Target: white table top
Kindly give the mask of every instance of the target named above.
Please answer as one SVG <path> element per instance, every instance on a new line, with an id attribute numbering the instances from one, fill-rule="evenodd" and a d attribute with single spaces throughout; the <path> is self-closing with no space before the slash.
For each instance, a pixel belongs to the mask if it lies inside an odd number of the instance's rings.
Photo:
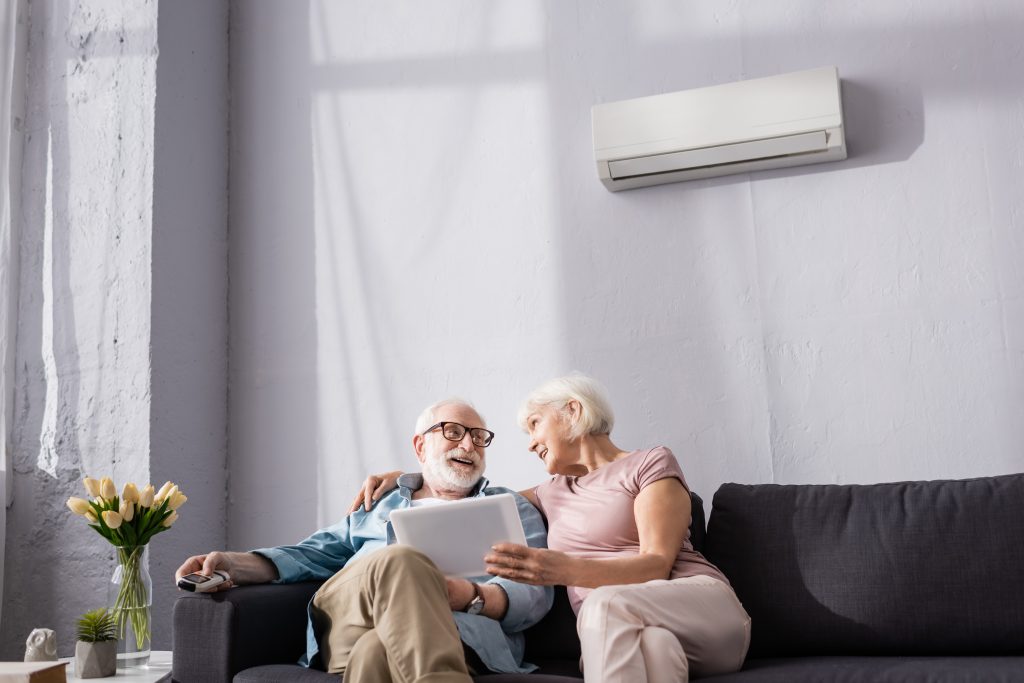
<path id="1" fill-rule="evenodd" d="M 155 683 L 171 671 L 172 651 L 152 651 L 149 663 L 146 667 L 133 669 L 119 669 L 115 676 L 101 679 L 83 679 L 91 681 L 109 681 L 113 683 L 129 682 L 138 683 Z M 69 662 L 67 669 L 67 682 L 83 680 L 74 675 L 74 657 L 64 658 L 60 660 Z"/>

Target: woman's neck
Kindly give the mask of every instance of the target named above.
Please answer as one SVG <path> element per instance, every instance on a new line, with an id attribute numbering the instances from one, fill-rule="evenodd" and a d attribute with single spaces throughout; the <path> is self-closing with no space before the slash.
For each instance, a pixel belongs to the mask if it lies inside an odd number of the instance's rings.
<path id="1" fill-rule="evenodd" d="M 586 435 L 580 439 L 578 465 L 581 469 L 576 476 L 588 473 L 628 455 L 628 451 L 624 451 L 613 443 L 608 435 Z"/>

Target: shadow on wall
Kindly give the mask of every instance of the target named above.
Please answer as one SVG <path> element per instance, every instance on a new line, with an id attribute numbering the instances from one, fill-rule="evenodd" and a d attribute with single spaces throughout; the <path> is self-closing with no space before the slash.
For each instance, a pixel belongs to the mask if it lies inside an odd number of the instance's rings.
<path id="1" fill-rule="evenodd" d="M 909 159 L 924 141 L 925 123 L 924 100 L 920 87 L 912 83 L 901 84 L 842 79 L 841 84 L 844 125 L 848 158 L 841 161 L 729 176 L 734 183 L 763 178 L 798 177 L 804 175 L 837 172 L 849 169 L 903 162 Z"/>
<path id="2" fill-rule="evenodd" d="M 310 119 L 314 80 L 310 63 L 310 7 L 306 0 L 270 12 L 265 3 L 232 3 L 230 13 L 231 119 L 228 258 L 229 280 L 228 522 L 227 547 L 238 550 L 296 542 L 317 527 L 317 501 L 314 495 L 291 496 L 286 514 L 266 501 L 277 499 L 281 492 L 313 492 L 322 478 L 318 469 L 319 437 L 316 260 L 314 169 L 315 151 Z M 271 13 L 274 27 L 262 24 Z"/>
<path id="3" fill-rule="evenodd" d="M 844 122 L 848 148 L 848 159 L 838 164 L 844 168 L 850 168 L 907 161 L 924 141 L 925 118 L 923 96 L 919 87 L 914 84 L 879 84 L 843 79 L 841 85 L 843 98 Z"/>

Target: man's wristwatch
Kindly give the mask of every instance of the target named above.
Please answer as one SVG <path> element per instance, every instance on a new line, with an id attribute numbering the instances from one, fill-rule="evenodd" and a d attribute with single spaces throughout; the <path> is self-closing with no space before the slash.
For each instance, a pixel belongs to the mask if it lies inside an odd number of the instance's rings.
<path id="1" fill-rule="evenodd" d="M 479 585 L 475 583 L 471 583 L 475 594 L 472 600 L 469 602 L 464 610 L 466 614 L 477 615 L 482 613 L 485 607 L 485 600 L 480 589 Z"/>

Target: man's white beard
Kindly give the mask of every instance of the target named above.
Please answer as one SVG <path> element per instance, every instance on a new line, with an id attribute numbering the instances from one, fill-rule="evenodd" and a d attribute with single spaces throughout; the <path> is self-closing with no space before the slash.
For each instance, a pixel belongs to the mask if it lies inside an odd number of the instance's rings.
<path id="1" fill-rule="evenodd" d="M 470 454 L 459 446 L 444 453 L 433 455 L 428 455 L 423 464 L 423 474 L 425 482 L 432 488 L 439 488 L 467 492 L 473 488 L 481 478 L 483 471 L 480 454 Z M 457 471 L 448 462 L 453 458 L 467 459 L 477 464 L 473 471 L 465 472 Z"/>

